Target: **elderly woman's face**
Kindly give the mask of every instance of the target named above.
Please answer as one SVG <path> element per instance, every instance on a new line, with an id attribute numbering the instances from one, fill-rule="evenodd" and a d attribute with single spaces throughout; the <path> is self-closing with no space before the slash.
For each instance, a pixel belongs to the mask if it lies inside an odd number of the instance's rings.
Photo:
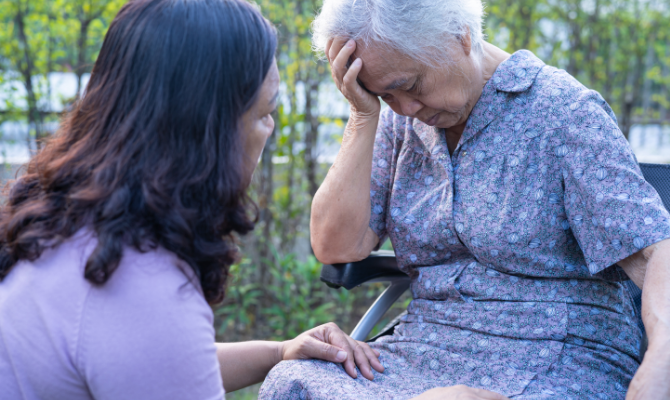
<path id="1" fill-rule="evenodd" d="M 358 78 L 370 92 L 379 96 L 398 114 L 416 118 L 429 125 L 441 128 L 457 128 L 464 125 L 472 109 L 481 95 L 483 87 L 482 71 L 479 65 L 474 59 L 468 43 L 452 50 L 453 65 L 440 68 L 431 68 L 407 57 L 384 49 L 377 48 L 373 45 L 366 47 L 360 46 L 354 55 L 362 59 L 363 67 Z"/>

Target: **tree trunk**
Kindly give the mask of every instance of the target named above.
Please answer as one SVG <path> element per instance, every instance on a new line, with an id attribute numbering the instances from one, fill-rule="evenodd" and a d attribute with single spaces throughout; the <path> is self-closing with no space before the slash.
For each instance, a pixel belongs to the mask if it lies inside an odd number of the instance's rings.
<path id="1" fill-rule="evenodd" d="M 568 64 L 566 70 L 571 76 L 576 77 L 578 72 L 577 65 L 577 60 L 576 56 L 578 52 L 582 50 L 581 36 L 581 28 L 576 21 L 571 21 L 569 25 L 570 25 L 570 44 Z"/>
<path id="2" fill-rule="evenodd" d="M 662 70 L 662 83 L 660 91 L 663 101 L 660 110 L 660 119 L 665 120 L 670 124 L 670 106 L 668 106 L 668 101 L 670 101 L 670 41 L 667 41 L 665 49 L 665 59 L 663 63 Z"/>
<path id="3" fill-rule="evenodd" d="M 588 48 L 585 57 L 585 64 L 589 71 L 589 77 L 591 82 L 596 82 L 596 69 L 595 62 L 597 50 L 596 49 L 596 42 L 601 40 L 599 27 L 599 23 L 600 0 L 596 0 L 595 3 L 594 13 L 589 16 L 589 24 L 590 34 L 588 40 Z"/>
<path id="4" fill-rule="evenodd" d="M 318 160 L 316 154 L 316 148 L 318 141 L 318 131 L 320 123 L 317 115 L 312 112 L 317 111 L 318 105 L 319 82 L 316 80 L 305 85 L 305 97 L 306 101 L 305 116 L 306 129 L 305 138 L 304 162 L 306 171 L 306 175 L 308 183 L 308 189 L 310 196 L 310 200 L 313 198 L 318 188 L 317 177 Z"/>
<path id="5" fill-rule="evenodd" d="M 35 130 L 35 140 L 38 150 L 40 146 L 40 140 L 42 136 L 42 118 L 38 108 L 36 96 L 32 82 L 32 78 L 34 71 L 34 64 L 31 56 L 27 37 L 25 31 L 25 26 L 24 15 L 19 6 L 15 19 L 18 39 L 23 51 L 22 57 L 25 65 L 19 67 L 21 74 L 23 78 L 27 96 L 28 110 L 28 121 L 29 131 L 27 140 L 29 149 L 32 149 L 30 133 L 30 127 L 33 126 Z"/>
<path id="6" fill-rule="evenodd" d="M 272 244 L 272 230 L 273 216 L 270 208 L 273 198 L 274 189 L 273 178 L 273 169 L 272 156 L 275 150 L 276 144 L 276 138 L 278 134 L 278 124 L 276 124 L 272 134 L 268 139 L 262 153 L 261 159 L 259 193 L 258 201 L 259 213 L 259 222 L 262 227 L 263 233 L 258 245 L 259 265 L 259 282 L 260 287 L 265 287 L 268 282 L 269 277 L 267 273 L 273 257 L 270 248 Z M 278 116 L 276 111 L 272 117 L 278 122 Z"/>
<path id="7" fill-rule="evenodd" d="M 75 73 L 77 77 L 77 89 L 75 99 L 79 99 L 81 95 L 82 87 L 82 77 L 84 73 L 85 67 L 86 57 L 86 47 L 88 32 L 88 30 L 91 20 L 87 19 L 81 19 L 80 22 L 80 29 L 78 38 L 77 43 L 77 64 L 75 68 Z"/>
<path id="8" fill-rule="evenodd" d="M 643 86 L 641 102 L 643 120 L 651 118 L 652 92 L 652 80 L 646 76 L 646 72 L 650 70 L 653 66 L 654 56 L 654 48 L 653 44 L 655 40 L 655 36 L 653 33 L 650 38 L 646 56 L 645 57 L 645 63 L 641 79 L 643 80 Z"/>
<path id="9" fill-rule="evenodd" d="M 622 98 L 623 102 L 622 109 L 622 117 L 620 123 L 620 127 L 623 134 L 628 139 L 631 127 L 632 127 L 632 119 L 635 105 L 640 103 L 639 102 L 641 91 L 641 80 L 643 69 L 643 55 L 637 53 L 632 61 L 633 65 L 627 76 L 627 82 L 624 83 L 624 88 Z"/>

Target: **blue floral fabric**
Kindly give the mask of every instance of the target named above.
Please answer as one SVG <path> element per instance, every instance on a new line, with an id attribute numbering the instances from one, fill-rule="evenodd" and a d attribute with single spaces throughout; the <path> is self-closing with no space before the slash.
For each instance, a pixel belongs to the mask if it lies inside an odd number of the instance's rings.
<path id="1" fill-rule="evenodd" d="M 628 385 L 639 365 L 641 333 L 630 296 L 620 282 L 627 278 L 616 263 L 643 248 L 670 237 L 670 217 L 654 189 L 645 182 L 632 151 L 618 127 L 613 112 L 597 92 L 589 90 L 564 71 L 546 65 L 528 51 L 519 51 L 501 64 L 486 85 L 469 118 L 458 147 L 450 155 L 443 131 L 385 109 L 378 128 L 373 161 L 370 227 L 383 239 L 390 237 L 402 270 L 412 276 L 412 300 L 406 317 L 393 334 L 374 343 L 387 370 L 372 381 L 348 378 L 340 366 L 318 361 L 282 362 L 271 372 L 261 390 L 262 399 L 408 399 L 434 387 L 460 384 L 491 390 L 515 399 L 624 399 Z"/>

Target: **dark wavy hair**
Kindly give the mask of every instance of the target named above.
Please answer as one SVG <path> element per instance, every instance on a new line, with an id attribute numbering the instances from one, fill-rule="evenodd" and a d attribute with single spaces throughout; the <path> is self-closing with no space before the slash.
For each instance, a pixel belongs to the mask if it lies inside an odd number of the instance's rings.
<path id="1" fill-rule="evenodd" d="M 273 62 L 277 44 L 275 30 L 256 8 L 242 0 L 131 0 L 120 11 L 111 24 L 83 97 L 63 120 L 60 129 L 27 166 L 26 173 L 15 182 L 0 213 L 0 280 L 7 276 L 19 260 L 35 260 L 48 248 L 59 244 L 87 225 L 95 232 L 98 243 L 86 263 L 84 276 L 87 280 L 98 285 L 105 284 L 120 263 L 124 244 L 143 251 L 160 246 L 174 253 L 195 271 L 208 302 L 215 303 L 223 299 L 229 266 L 237 259 L 237 247 L 232 239 L 233 231 L 243 235 L 254 228 L 256 208 L 245 192 L 248 178 L 244 176 L 244 158 L 239 127 L 242 114 L 252 105 Z"/>

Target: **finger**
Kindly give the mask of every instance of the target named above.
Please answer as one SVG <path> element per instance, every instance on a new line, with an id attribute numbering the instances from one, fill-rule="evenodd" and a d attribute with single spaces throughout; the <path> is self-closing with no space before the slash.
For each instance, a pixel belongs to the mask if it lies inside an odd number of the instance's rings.
<path id="1" fill-rule="evenodd" d="M 362 348 L 366 355 L 372 368 L 381 373 L 385 370 L 379 359 L 380 353 L 374 349 L 371 348 L 367 343 L 359 342 L 359 344 Z"/>
<path id="2" fill-rule="evenodd" d="M 337 37 L 339 38 L 334 38 L 329 48 L 328 57 L 331 64 L 332 66 L 332 63 L 336 58 L 342 48 L 348 40 L 347 38 Z"/>
<path id="3" fill-rule="evenodd" d="M 353 40 L 349 40 L 342 48 L 337 55 L 332 61 L 331 66 L 332 73 L 336 76 L 337 80 L 341 82 L 343 78 L 347 72 L 347 63 L 351 56 L 355 50 L 355 43 Z"/>
<path id="4" fill-rule="evenodd" d="M 331 60 L 329 52 L 330 52 L 330 49 L 333 43 L 333 39 L 331 38 L 332 39 L 328 39 L 326 44 L 324 53 L 327 58 L 329 63 L 330 63 Z"/>
<path id="5" fill-rule="evenodd" d="M 358 83 L 357 79 L 358 75 L 362 68 L 362 60 L 358 57 L 351 65 L 342 79 L 342 83 L 344 87 L 343 93 L 344 91 L 352 97 L 348 97 L 349 100 L 356 99 L 364 99 L 367 97 L 372 96 L 364 90 Z"/>
<path id="6" fill-rule="evenodd" d="M 334 323 L 331 323 L 323 325 L 325 331 L 324 337 L 324 341 L 334 346 L 342 349 L 347 353 L 347 357 L 342 363 L 345 370 L 352 378 L 357 379 L 357 374 L 355 364 L 354 349 L 352 345 L 353 339 L 350 341 L 348 336 Z"/>
<path id="7" fill-rule="evenodd" d="M 308 358 L 316 358 L 337 363 L 341 363 L 347 359 L 347 352 L 340 348 L 311 337 L 304 343 L 304 355 Z"/>
<path id="8" fill-rule="evenodd" d="M 374 378 L 368 358 L 362 346 L 359 345 L 359 343 L 354 341 L 355 342 L 352 346 L 354 347 L 354 356 L 355 362 L 362 375 L 369 380 L 373 380 Z"/>

